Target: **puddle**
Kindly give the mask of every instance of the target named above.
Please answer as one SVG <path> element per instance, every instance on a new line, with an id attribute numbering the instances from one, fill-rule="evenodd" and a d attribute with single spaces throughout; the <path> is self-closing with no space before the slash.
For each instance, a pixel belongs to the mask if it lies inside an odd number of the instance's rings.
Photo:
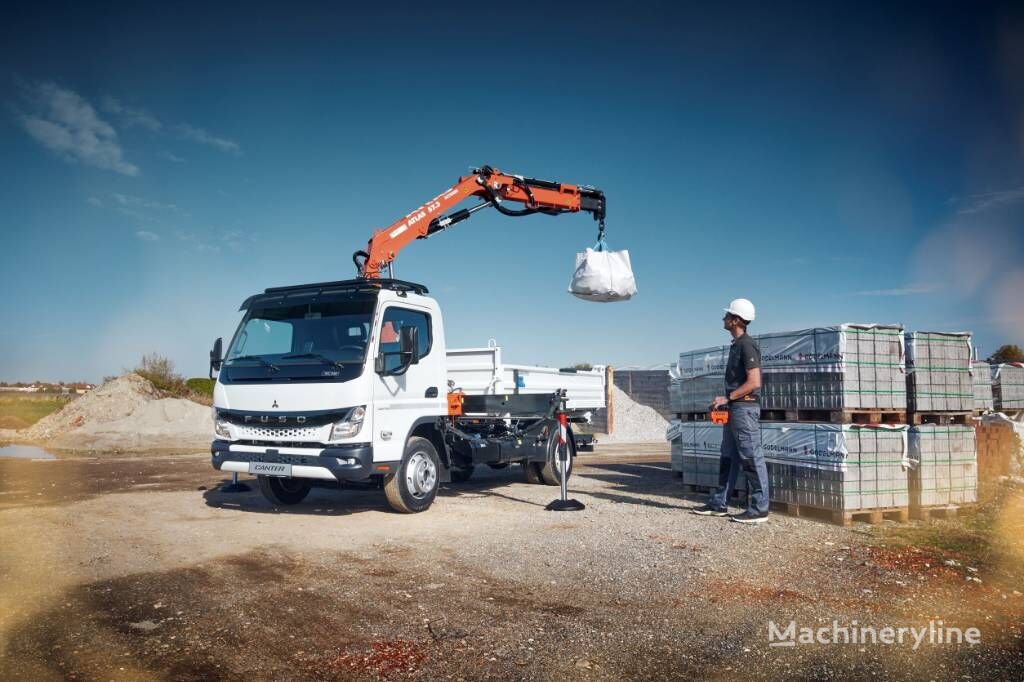
<path id="1" fill-rule="evenodd" d="M 58 459 L 55 455 L 41 448 L 27 445 L 9 445 L 5 446 L 0 446 L 0 458 L 35 459 L 42 459 L 49 460 Z"/>

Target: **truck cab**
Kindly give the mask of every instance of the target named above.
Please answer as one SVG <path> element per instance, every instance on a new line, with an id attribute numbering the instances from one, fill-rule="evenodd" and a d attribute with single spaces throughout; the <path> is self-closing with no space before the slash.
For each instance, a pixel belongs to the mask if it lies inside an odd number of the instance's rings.
<path id="1" fill-rule="evenodd" d="M 225 352 L 220 338 L 211 352 L 211 373 L 216 371 L 212 464 L 218 470 L 256 475 L 263 494 L 275 505 L 301 502 L 314 485 L 336 487 L 348 481 L 373 481 L 382 486 L 392 507 L 403 512 L 423 511 L 430 506 L 442 481 L 463 480 L 481 463 L 499 467 L 515 461 L 527 468 L 527 480 L 558 484 L 552 465 L 556 430 L 555 411 L 567 403 L 561 383 L 589 381 L 589 393 L 578 394 L 593 401 L 595 377 L 543 368 L 516 367 L 505 382 L 493 358 L 501 349 L 453 351 L 457 367 L 450 370 L 441 309 L 424 286 L 395 279 L 360 279 L 268 289 L 245 300 L 239 308 L 244 314 Z M 462 399 L 449 401 L 453 375 L 479 394 L 468 398 L 479 414 L 461 414 Z M 464 371 L 466 353 L 486 359 L 486 374 Z M 538 392 L 529 393 L 526 383 L 536 384 Z"/>

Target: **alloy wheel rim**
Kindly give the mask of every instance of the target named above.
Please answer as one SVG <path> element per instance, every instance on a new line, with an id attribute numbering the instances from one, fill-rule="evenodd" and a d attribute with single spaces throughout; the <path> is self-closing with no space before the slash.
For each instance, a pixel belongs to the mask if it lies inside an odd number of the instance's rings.
<path id="1" fill-rule="evenodd" d="M 432 459 L 423 452 L 415 452 L 409 460 L 405 473 L 408 491 L 417 499 L 425 497 L 433 490 L 437 480 L 437 469 Z"/>

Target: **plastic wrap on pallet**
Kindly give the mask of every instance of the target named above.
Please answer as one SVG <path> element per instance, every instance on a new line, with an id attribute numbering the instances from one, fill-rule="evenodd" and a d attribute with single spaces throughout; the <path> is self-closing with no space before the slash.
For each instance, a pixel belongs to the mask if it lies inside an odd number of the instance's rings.
<path id="1" fill-rule="evenodd" d="M 1001 412 L 1010 412 L 1024 409 L 1024 363 L 1006 363 L 1002 364 L 992 365 L 991 369 L 994 410 Z"/>
<path id="2" fill-rule="evenodd" d="M 991 369 L 989 363 L 977 361 L 972 364 L 973 371 L 972 378 L 972 385 L 974 397 L 974 411 L 990 411 L 994 409 L 994 405 L 991 374 Z"/>
<path id="3" fill-rule="evenodd" d="M 847 324 L 788 332 L 755 335 L 762 353 L 762 375 L 761 404 L 766 409 L 853 410 L 883 409 L 906 410 L 906 388 L 903 329 L 900 325 Z M 678 379 L 677 412 L 704 412 L 715 395 L 722 395 L 725 368 L 729 347 L 724 345 L 681 353 L 674 374 Z"/>
<path id="4" fill-rule="evenodd" d="M 915 507 L 929 507 L 968 504 L 977 502 L 978 465 L 975 427 L 959 425 L 921 425 L 911 427 L 909 434 L 910 455 L 915 464 L 910 471 L 909 484 L 911 505 Z"/>
<path id="5" fill-rule="evenodd" d="M 908 462 L 907 426 L 875 426 L 808 423 L 764 423 L 760 424 L 760 437 L 768 465 L 770 498 L 775 501 L 843 511 L 907 506 L 909 499 L 906 470 Z M 711 488 L 717 486 L 720 451 L 723 427 L 709 422 L 674 422 L 667 435 L 672 437 L 672 469 L 682 472 L 683 482 Z M 736 488 L 745 490 L 745 481 L 741 475 Z"/>
<path id="6" fill-rule="evenodd" d="M 953 412 L 968 412 L 974 409 L 973 363 L 972 358 L 971 332 L 927 332 L 920 331 L 905 333 L 907 376 L 907 393 L 908 409 L 920 413 Z"/>

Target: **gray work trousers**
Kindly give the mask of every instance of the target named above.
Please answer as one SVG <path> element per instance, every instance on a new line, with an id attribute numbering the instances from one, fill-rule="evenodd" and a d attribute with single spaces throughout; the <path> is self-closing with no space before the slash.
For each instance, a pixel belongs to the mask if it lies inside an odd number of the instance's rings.
<path id="1" fill-rule="evenodd" d="M 748 511 L 766 515 L 769 508 L 769 487 L 767 469 L 763 452 L 759 427 L 760 407 L 756 402 L 746 403 L 736 402 L 729 405 L 729 420 L 723 429 L 718 489 L 709 498 L 708 505 L 719 508 L 725 507 L 740 470 L 744 473 L 749 493 Z"/>

